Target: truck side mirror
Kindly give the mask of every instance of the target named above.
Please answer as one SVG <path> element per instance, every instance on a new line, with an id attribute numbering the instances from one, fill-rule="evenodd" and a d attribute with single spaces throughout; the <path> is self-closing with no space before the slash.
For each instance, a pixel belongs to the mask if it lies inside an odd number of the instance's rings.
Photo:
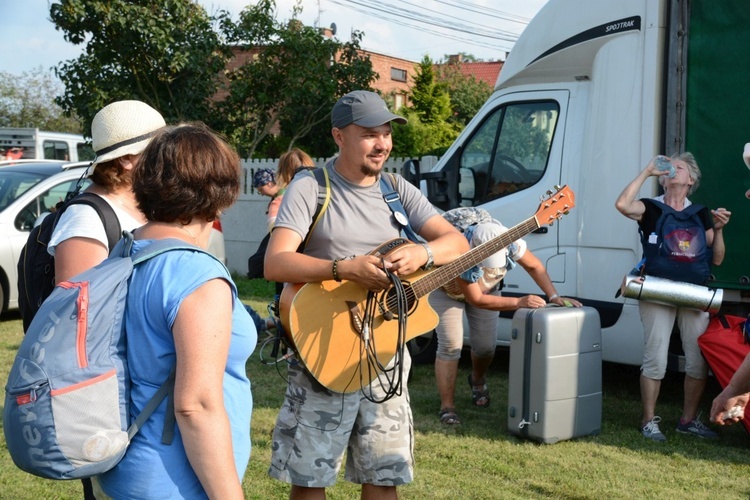
<path id="1" fill-rule="evenodd" d="M 440 170 L 440 171 L 424 173 L 421 177 L 425 181 L 428 200 L 435 206 L 445 211 L 450 210 L 450 200 L 448 194 L 448 189 L 449 185 L 448 176 L 445 170 Z"/>
<path id="2" fill-rule="evenodd" d="M 420 172 L 420 163 L 419 159 L 414 158 L 405 161 L 402 167 L 401 172 L 402 177 L 412 184 L 419 188 L 421 179 Z"/>

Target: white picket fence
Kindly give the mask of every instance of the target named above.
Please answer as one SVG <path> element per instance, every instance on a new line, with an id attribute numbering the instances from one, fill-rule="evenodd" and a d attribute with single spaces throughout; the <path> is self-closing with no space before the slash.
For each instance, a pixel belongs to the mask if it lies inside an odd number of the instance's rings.
<path id="1" fill-rule="evenodd" d="M 254 159 L 242 161 L 241 188 L 240 195 L 236 203 L 225 212 L 221 219 L 225 241 L 227 264 L 230 271 L 243 275 L 247 272 L 247 260 L 255 252 L 267 229 L 265 212 L 269 199 L 259 194 L 252 186 L 252 177 L 257 170 L 266 168 L 276 170 L 278 159 Z M 406 158 L 389 158 L 384 168 L 387 172 L 400 173 Z M 420 170 L 424 172 L 430 170 L 437 162 L 438 158 L 434 156 L 425 156 L 420 159 Z M 323 167 L 328 159 L 315 159 L 316 166 Z"/>

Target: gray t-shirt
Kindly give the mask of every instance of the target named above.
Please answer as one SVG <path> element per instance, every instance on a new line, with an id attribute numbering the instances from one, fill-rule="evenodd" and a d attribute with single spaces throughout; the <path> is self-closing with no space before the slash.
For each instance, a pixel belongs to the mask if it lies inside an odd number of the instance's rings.
<path id="1" fill-rule="evenodd" d="M 313 234 L 303 253 L 316 257 L 326 259 L 344 258 L 353 255 L 361 255 L 369 253 L 388 240 L 400 237 L 400 228 L 382 195 L 379 180 L 370 186 L 363 187 L 353 184 L 338 174 L 331 161 L 327 166 L 331 185 L 331 199 L 328 207 L 314 229 Z M 319 186 L 314 176 L 300 172 L 287 188 L 273 228 L 283 227 L 294 230 L 304 239 L 309 229 L 317 205 Z M 400 176 L 396 176 L 396 190 L 399 194 L 413 230 L 418 234 L 426 221 L 439 214 L 418 189 Z"/>

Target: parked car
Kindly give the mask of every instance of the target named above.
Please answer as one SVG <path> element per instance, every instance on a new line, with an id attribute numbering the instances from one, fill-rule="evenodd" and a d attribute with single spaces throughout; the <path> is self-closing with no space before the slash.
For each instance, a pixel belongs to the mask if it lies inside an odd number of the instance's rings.
<path id="1" fill-rule="evenodd" d="M 7 161 L 0 163 L 0 304 L 3 312 L 18 309 L 17 264 L 20 253 L 28 238 L 29 234 L 40 216 L 54 211 L 58 202 L 64 201 L 68 195 L 74 192 L 80 181 L 85 189 L 91 181 L 84 177 L 89 162 L 72 163 L 61 161 L 51 161 L 19 162 Z M 223 262 L 226 262 L 224 239 L 219 219 L 214 222 L 208 250 Z"/>

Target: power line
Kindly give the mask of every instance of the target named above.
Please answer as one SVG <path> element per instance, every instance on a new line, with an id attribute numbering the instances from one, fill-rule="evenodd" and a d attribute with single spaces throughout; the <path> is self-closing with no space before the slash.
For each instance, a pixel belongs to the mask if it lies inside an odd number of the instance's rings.
<path id="1" fill-rule="evenodd" d="M 485 6 L 476 6 L 468 2 L 464 2 L 458 3 L 445 0 L 434 0 L 435 2 L 459 9 L 473 12 L 482 15 L 525 25 L 529 23 L 532 19 L 521 16 L 501 11 Z"/>
<path id="2" fill-rule="evenodd" d="M 459 19 L 454 16 L 442 18 L 426 15 L 423 11 L 431 12 L 446 16 L 446 14 L 403 0 L 399 3 L 417 7 L 421 11 L 414 11 L 392 5 L 380 0 L 330 0 L 333 2 L 352 9 L 351 4 L 358 5 L 377 13 L 396 16 L 388 19 L 392 21 L 406 19 L 447 30 L 495 40 L 514 42 L 519 38 L 517 34 L 494 27 L 480 25 L 475 23 L 467 24 L 462 24 Z M 373 12 L 364 12 L 369 15 Z M 413 28 L 414 26 L 406 25 Z"/>

